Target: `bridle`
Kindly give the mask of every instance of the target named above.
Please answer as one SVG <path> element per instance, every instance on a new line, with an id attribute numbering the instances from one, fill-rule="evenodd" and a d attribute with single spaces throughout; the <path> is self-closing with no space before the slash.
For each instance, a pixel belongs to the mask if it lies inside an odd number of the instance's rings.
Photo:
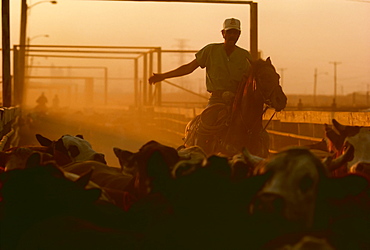
<path id="1" fill-rule="evenodd" d="M 280 77 L 278 73 L 277 74 L 274 68 L 271 64 L 267 65 L 264 65 L 258 69 L 255 73 L 253 72 L 250 77 L 252 78 L 253 82 L 254 85 L 257 86 L 256 88 L 259 92 L 262 97 L 264 103 L 268 105 L 266 106 L 270 106 L 271 104 L 271 97 L 275 90 L 279 85 L 279 81 Z M 273 69 L 274 72 L 277 76 L 278 77 L 277 82 L 269 93 L 267 97 L 266 97 L 264 92 L 262 91 L 263 87 L 261 86 L 262 82 L 260 78 L 260 75 L 262 68 L 268 68 L 266 67 Z"/>
<path id="2" fill-rule="evenodd" d="M 270 91 L 268 96 L 266 97 L 264 92 L 262 91 L 261 80 L 259 76 L 259 72 L 260 73 L 262 68 L 267 68 L 267 67 L 271 68 L 278 77 L 279 80 L 281 78 L 280 77 L 278 73 L 277 74 L 273 66 L 269 64 L 270 65 L 264 65 L 251 73 L 248 79 L 248 81 L 252 82 L 253 85 L 256 86 L 255 89 L 258 90 L 259 94 L 262 96 L 263 102 L 266 106 L 261 114 L 262 117 L 266 112 L 271 104 L 271 97 L 275 90 L 279 85 L 279 81 L 276 82 L 278 83 L 274 85 L 272 90 Z M 264 127 L 263 130 L 265 130 L 275 115 L 276 113 L 276 109 Z M 253 130 L 257 124 L 257 119 L 254 123 L 248 131 L 253 131 Z M 241 116 L 241 120 L 245 125 L 245 119 L 244 121 L 243 116 Z"/>

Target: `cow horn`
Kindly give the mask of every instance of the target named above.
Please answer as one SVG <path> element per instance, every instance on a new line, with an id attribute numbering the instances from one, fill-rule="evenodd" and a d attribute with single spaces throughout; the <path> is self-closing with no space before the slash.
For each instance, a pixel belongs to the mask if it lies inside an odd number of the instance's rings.
<path id="1" fill-rule="evenodd" d="M 261 162 L 265 160 L 266 159 L 250 154 L 250 153 L 247 148 L 243 148 L 242 153 L 243 157 L 247 164 L 250 164 L 254 167 Z"/>
<path id="2" fill-rule="evenodd" d="M 353 136 L 359 132 L 361 128 L 360 126 L 349 126 L 341 124 L 336 120 L 334 119 L 332 119 L 332 122 L 334 126 L 340 134 L 341 135 L 346 137 L 349 136 Z"/>
<path id="3" fill-rule="evenodd" d="M 324 160 L 327 167 L 330 172 L 335 170 L 352 160 L 354 156 L 354 147 L 351 145 L 349 145 L 349 146 L 343 154 L 337 158 L 329 161 Z"/>

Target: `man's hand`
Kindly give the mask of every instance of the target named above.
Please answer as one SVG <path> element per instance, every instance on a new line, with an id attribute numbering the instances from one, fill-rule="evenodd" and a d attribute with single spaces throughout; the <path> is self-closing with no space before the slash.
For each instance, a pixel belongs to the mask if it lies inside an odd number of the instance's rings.
<path id="1" fill-rule="evenodd" d="M 161 81 L 165 80 L 165 76 L 164 78 L 163 74 L 159 74 L 153 73 L 153 77 L 152 75 L 149 79 L 149 84 L 154 84 Z"/>

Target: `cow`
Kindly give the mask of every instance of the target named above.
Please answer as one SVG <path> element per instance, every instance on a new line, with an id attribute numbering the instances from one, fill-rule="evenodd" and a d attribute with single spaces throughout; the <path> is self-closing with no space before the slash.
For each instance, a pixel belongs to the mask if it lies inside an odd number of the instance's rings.
<path id="1" fill-rule="evenodd" d="M 13 147 L 9 149 L 2 151 L 0 151 L 0 166 L 5 169 L 3 171 L 7 171 L 15 169 L 21 169 L 25 168 L 28 157 L 32 154 L 36 152 L 39 152 L 42 160 L 44 162 L 48 161 L 52 161 L 54 159 L 52 155 L 48 153 L 47 154 L 48 149 L 47 147 L 39 146 L 22 146 L 20 147 Z"/>
<path id="2" fill-rule="evenodd" d="M 101 247 L 105 245 L 104 249 L 117 249 L 125 246 L 132 247 L 137 244 L 134 239 L 134 234 L 129 233 L 131 220 L 127 214 L 112 204 L 98 201 L 102 191 L 98 188 L 88 189 L 84 188 L 90 179 L 91 171 L 74 181 L 67 179 L 59 166 L 52 162 L 45 164 L 41 162 L 40 153 L 34 153 L 28 157 L 25 168 L 11 170 L 0 174 L 1 200 L 0 205 L 1 243 L 1 249 L 21 249 L 25 248 L 38 249 L 63 249 L 68 248 L 73 249 L 77 247 L 82 248 L 86 247 L 91 248 Z"/>
<path id="3" fill-rule="evenodd" d="M 52 140 L 39 134 L 36 134 L 36 138 L 40 145 L 48 148 L 47 152 L 54 156 L 54 159 L 59 166 L 63 166 L 72 162 L 79 162 L 88 160 L 92 160 L 100 162 L 106 164 L 105 156 L 101 153 L 97 153 L 92 147 L 90 143 L 84 139 L 83 135 L 78 135 L 74 136 L 67 134 L 62 136 L 56 140 Z"/>
<path id="4" fill-rule="evenodd" d="M 337 155 L 342 153 L 347 148 L 351 145 L 354 147 L 354 155 L 352 159 L 344 166 L 343 165 L 342 171 L 337 173 L 337 175 L 341 175 L 345 174 L 349 172 L 363 174 L 369 177 L 370 153 L 370 129 L 365 127 L 357 126 L 344 125 L 340 123 L 335 119 L 332 119 L 333 127 L 334 128 L 326 127 L 326 136 L 334 149 L 337 153 Z"/>
<path id="5" fill-rule="evenodd" d="M 247 173 L 255 167 L 249 165 L 254 164 L 264 159 L 249 155 L 246 150 L 246 156 L 239 156 L 234 159 L 220 155 L 211 155 L 204 161 L 180 160 L 173 169 L 172 174 L 173 181 L 170 183 L 172 194 L 169 198 L 176 219 L 177 227 L 173 228 L 177 235 L 187 235 L 193 240 L 184 242 L 177 238 L 179 246 L 173 248 L 176 249 L 180 246 L 186 249 L 258 249 L 259 245 L 256 244 L 255 237 L 250 237 L 254 231 L 254 225 L 250 219 L 248 211 L 248 207 L 253 197 L 262 186 L 267 177 L 262 175 L 250 177 Z M 241 170 L 234 170 L 240 166 Z M 239 159 L 239 158 L 247 157 L 247 159 Z"/>
<path id="6" fill-rule="evenodd" d="M 91 171 L 91 176 L 90 181 L 97 185 L 101 189 L 102 189 L 113 202 L 116 205 L 122 209 L 125 209 L 125 194 L 126 190 L 133 179 L 133 176 L 128 174 L 122 173 L 120 169 L 115 167 L 111 167 L 103 163 L 95 161 L 83 161 L 81 162 L 75 162 L 61 167 L 65 173 L 74 174 L 78 176 Z"/>
<path id="7" fill-rule="evenodd" d="M 176 149 L 160 143 L 154 140 L 151 140 L 141 146 L 138 152 L 133 152 L 119 148 L 120 147 L 113 147 L 114 154 L 115 154 L 119 161 L 119 163 L 123 172 L 130 173 L 134 175 L 138 173 L 139 169 L 147 165 L 149 159 L 154 152 L 158 152 L 162 156 L 165 163 L 169 168 L 174 166 L 175 163 L 179 160 L 179 156 Z"/>
<path id="8" fill-rule="evenodd" d="M 22 169 L 26 168 L 27 160 L 31 155 L 36 153 L 40 155 L 40 161 L 44 164 L 51 162 L 55 162 L 54 157 L 50 154 L 46 153 L 49 149 L 44 146 L 22 146 L 20 147 L 14 147 L 4 151 L 0 151 L 0 166 L 6 171 L 11 171 L 15 169 Z M 100 164 L 105 166 L 105 168 L 109 168 L 102 163 L 94 161 L 87 161 L 87 163 L 91 168 L 81 167 L 79 171 L 70 171 L 61 168 L 66 178 L 74 181 L 80 178 L 80 176 L 85 174 L 94 169 L 94 177 L 96 176 L 97 168 L 94 164 Z M 109 196 L 105 189 L 103 190 L 100 199 L 109 202 L 115 203 L 115 200 Z M 102 188 L 97 184 L 90 180 L 86 187 L 87 189 L 96 188 Z M 74 167 L 69 166 L 74 164 L 72 163 L 68 165 L 70 170 Z"/>
<path id="9" fill-rule="evenodd" d="M 249 209 L 255 225 L 256 237 L 265 236 L 260 240 L 268 245 L 269 241 L 276 243 L 272 240 L 276 238 L 294 239 L 293 235 L 308 232 L 328 232 L 330 243 L 337 246 L 343 244 L 339 239 L 346 234 L 351 235 L 350 246 L 355 245 L 360 242 L 358 236 L 354 237 L 353 235 L 362 235 L 361 230 L 363 224 L 361 217 L 369 224 L 369 216 L 365 212 L 369 205 L 369 181 L 361 175 L 349 175 L 338 178 L 330 177 L 329 172 L 330 167 L 326 166 L 327 161 L 323 161 L 311 152 L 307 147 L 293 147 L 281 151 L 272 158 L 257 166 L 255 171 L 257 175 L 264 175 L 267 179 L 252 200 Z M 356 202 L 352 203 L 345 208 L 349 215 L 342 211 L 344 206 L 339 206 L 344 201 L 360 195 L 365 200 L 364 204 L 357 206 Z M 353 225 L 348 226 L 349 221 L 353 221 Z M 354 228 L 356 224 L 360 228 Z M 355 215 L 357 210 L 359 216 Z M 289 237 L 282 237 L 289 234 Z"/>
<path id="10" fill-rule="evenodd" d="M 114 148 L 114 152 L 119 160 L 122 170 L 126 173 L 132 174 L 134 178 L 132 189 L 132 194 L 137 193 L 134 195 L 138 198 L 144 196 L 153 191 L 152 189 L 163 188 L 163 184 L 162 181 L 166 182 L 170 177 L 171 170 L 179 160 L 179 156 L 176 149 L 162 144 L 156 141 L 152 140 L 146 143 L 135 153 L 115 147 Z"/>
<path id="11" fill-rule="evenodd" d="M 206 154 L 201 147 L 197 146 L 189 146 L 191 147 L 183 148 L 178 148 L 179 161 L 174 166 L 171 171 L 171 177 L 174 179 L 178 178 L 177 177 L 185 175 L 194 171 L 194 170 L 204 166 L 206 164 L 207 160 L 207 156 Z"/>
<path id="12" fill-rule="evenodd" d="M 174 218 L 173 211 L 173 206 L 171 199 L 175 193 L 173 186 L 173 180 L 171 176 L 172 170 L 180 158 L 177 149 L 162 144 L 156 141 L 152 140 L 141 146 L 138 152 L 132 152 L 115 147 L 114 152 L 118 158 L 123 171 L 132 174 L 133 179 L 126 189 L 125 198 L 125 211 L 138 220 L 146 232 L 146 247 L 153 249 L 176 249 L 180 246 L 173 242 L 179 237 L 176 229 L 180 226 Z"/>

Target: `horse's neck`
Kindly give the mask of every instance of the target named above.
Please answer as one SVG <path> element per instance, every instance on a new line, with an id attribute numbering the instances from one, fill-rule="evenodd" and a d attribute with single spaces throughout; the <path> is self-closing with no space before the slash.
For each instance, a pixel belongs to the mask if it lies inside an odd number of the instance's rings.
<path id="1" fill-rule="evenodd" d="M 235 99 L 233 109 L 233 119 L 237 120 L 241 120 L 241 121 L 245 127 L 253 129 L 262 125 L 262 121 L 263 105 L 263 101 L 261 97 L 256 88 L 253 72 L 251 72 L 245 80 L 239 87 L 238 93 Z"/>

